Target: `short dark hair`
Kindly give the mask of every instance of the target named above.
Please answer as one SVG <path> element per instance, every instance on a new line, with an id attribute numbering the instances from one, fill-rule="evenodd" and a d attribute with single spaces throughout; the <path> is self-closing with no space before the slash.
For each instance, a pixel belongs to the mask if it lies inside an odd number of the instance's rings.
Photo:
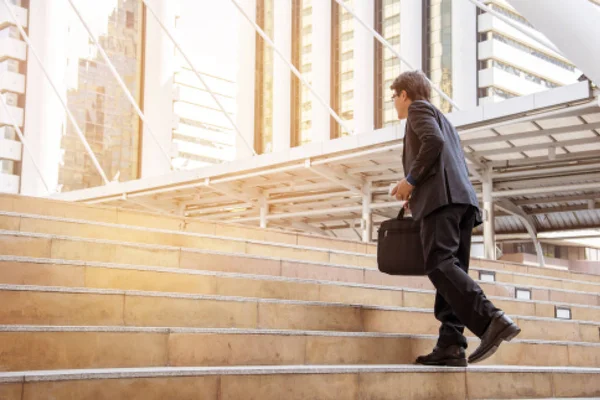
<path id="1" fill-rule="evenodd" d="M 431 87 L 425 75 L 420 71 L 408 71 L 399 75 L 394 81 L 390 87 L 398 96 L 402 91 L 406 91 L 408 97 L 413 101 L 420 100 L 425 100 L 429 101 L 431 97 Z"/>

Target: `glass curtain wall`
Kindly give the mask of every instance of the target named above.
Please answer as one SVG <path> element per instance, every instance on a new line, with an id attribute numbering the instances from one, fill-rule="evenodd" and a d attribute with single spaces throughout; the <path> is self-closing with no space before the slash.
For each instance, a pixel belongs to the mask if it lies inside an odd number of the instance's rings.
<path id="1" fill-rule="evenodd" d="M 106 175 L 112 180 L 126 181 L 138 178 L 139 171 L 140 129 L 139 117 L 105 63 L 76 15 L 71 11 L 68 29 L 69 53 L 67 63 L 67 104 L 77 121 Z M 101 2 L 90 0 L 80 0 L 77 4 L 83 16 L 91 26 L 96 36 L 139 105 L 141 93 L 143 29 L 144 21 L 142 0 L 120 0 Z M 64 126 L 61 144 L 61 163 L 59 167 L 59 190 L 63 192 L 97 186 L 104 184 L 70 122 Z"/>
<path id="2" fill-rule="evenodd" d="M 333 108 L 351 130 L 354 126 L 354 38 L 355 20 L 351 13 L 334 1 L 332 12 L 332 69 L 331 82 L 332 92 L 331 96 Z M 350 134 L 345 130 L 332 117 L 331 122 L 331 138 L 336 138 Z M 354 0 L 346 0 L 345 2 L 352 10 L 354 7 Z"/>
<path id="3" fill-rule="evenodd" d="M 273 84 L 274 50 L 256 33 L 256 90 L 255 149 L 259 154 L 272 152 L 273 142 Z M 274 39 L 274 0 L 257 0 L 257 23 L 264 31 L 269 38 Z"/>
<path id="4" fill-rule="evenodd" d="M 452 0 L 428 0 L 427 10 L 429 25 L 427 39 L 429 60 L 428 60 L 430 80 L 440 88 L 451 98 L 453 89 L 452 82 Z M 432 90 L 432 103 L 438 107 L 444 112 L 450 112 L 452 108 L 450 103 L 445 100 L 436 92 Z"/>
<path id="5" fill-rule="evenodd" d="M 400 60 L 394 55 L 390 49 L 382 45 L 379 41 L 375 40 L 375 120 L 375 127 L 378 128 L 389 125 L 397 121 L 397 116 L 393 106 L 390 87 L 394 80 L 400 73 Z M 400 12 L 401 0 L 377 0 L 375 3 L 375 28 L 397 51 L 401 51 L 400 46 Z"/>

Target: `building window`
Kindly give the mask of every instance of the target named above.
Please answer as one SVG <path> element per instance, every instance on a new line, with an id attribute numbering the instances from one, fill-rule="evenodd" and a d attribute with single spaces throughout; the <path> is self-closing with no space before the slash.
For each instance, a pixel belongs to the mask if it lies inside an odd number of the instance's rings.
<path id="1" fill-rule="evenodd" d="M 378 41 L 375 41 L 375 125 L 377 129 L 393 123 L 397 119 L 391 98 L 391 92 L 390 87 L 394 80 L 400 73 L 400 61 L 392 51 Z M 400 22 L 401 0 L 377 0 L 375 3 L 375 29 L 400 53 Z"/>
<path id="2" fill-rule="evenodd" d="M 260 154 L 272 152 L 273 142 L 273 83 L 274 51 L 257 32 L 256 37 L 256 64 L 255 131 L 255 151 Z M 263 30 L 268 37 L 274 39 L 274 0 L 258 0 L 256 4 L 257 6 L 257 23 Z"/>
<path id="3" fill-rule="evenodd" d="M 518 77 L 523 78 L 528 81 L 544 86 L 548 88 L 556 88 L 561 85 L 536 75 L 528 72 L 516 67 L 497 60 L 487 60 L 485 67 L 479 69 L 485 69 L 490 67 L 502 70 L 511 74 Z"/>
<path id="4" fill-rule="evenodd" d="M 488 88 L 488 95 L 491 96 L 497 96 L 503 99 L 509 99 L 513 98 L 518 97 L 518 95 L 504 90 L 496 87 L 492 87 Z"/>
<path id="5" fill-rule="evenodd" d="M 575 66 L 565 61 L 561 60 L 557 58 L 535 49 L 522 43 L 505 36 L 501 34 L 494 32 L 492 35 L 493 40 L 496 40 L 520 50 L 545 61 L 553 64 L 568 71 L 573 72 L 575 71 Z"/>
<path id="6" fill-rule="evenodd" d="M 478 91 L 478 98 L 484 98 L 489 96 L 489 88 L 485 87 L 487 88 L 479 88 Z"/>
<path id="7" fill-rule="evenodd" d="M 16 140 L 16 133 L 15 129 L 11 126 L 6 125 L 1 128 L 0 129 L 0 138 L 11 140 Z"/>
<path id="8" fill-rule="evenodd" d="M 126 28 L 131 29 L 133 29 L 135 25 L 135 18 L 134 13 L 130 11 L 126 11 Z"/>
<path id="9" fill-rule="evenodd" d="M 586 248 L 585 251 L 585 260 L 590 261 L 600 261 L 600 250 L 593 248 Z"/>
<path id="10" fill-rule="evenodd" d="M 562 307 L 556 306 L 555 309 L 555 318 L 559 319 L 570 320 L 572 319 L 572 315 L 571 310 L 569 307 Z"/>
<path id="11" fill-rule="evenodd" d="M 525 289 L 517 288 L 516 291 L 516 298 L 520 300 L 531 300 L 532 296 L 531 289 Z"/>
<path id="12" fill-rule="evenodd" d="M 453 93 L 452 80 L 452 0 L 430 0 L 428 6 L 428 47 L 427 51 L 428 57 L 428 73 L 432 83 L 440 87 L 442 91 L 451 98 Z M 436 92 L 432 90 L 432 103 L 437 106 L 444 112 L 450 112 L 452 108 L 451 104 L 445 100 Z"/>
<path id="13" fill-rule="evenodd" d="M 331 83 L 331 100 L 332 108 L 342 119 L 349 128 L 353 130 L 354 90 L 354 34 L 355 24 L 354 17 L 344 8 L 337 3 L 332 2 L 332 60 Z M 337 138 L 343 136 L 350 135 L 340 125 L 339 123 L 332 118 L 331 125 L 331 138 Z M 346 0 L 345 2 L 351 9 L 353 6 L 353 0 Z"/>
<path id="14" fill-rule="evenodd" d="M 495 282 L 496 280 L 496 276 L 495 272 L 489 271 L 479 271 L 479 280 L 483 282 Z"/>
<path id="15" fill-rule="evenodd" d="M 490 60 L 490 63 L 493 68 L 501 69 L 502 70 L 518 77 L 521 77 L 527 80 L 544 86 L 548 88 L 556 88 L 561 86 L 557 84 L 546 79 L 530 73 L 511 65 L 495 60 Z"/>
<path id="16" fill-rule="evenodd" d="M 15 162 L 11 160 L 0 159 L 0 173 L 14 175 L 15 169 Z"/>
<path id="17" fill-rule="evenodd" d="M 312 31 L 312 0 L 293 0 L 292 29 L 292 56 L 294 64 L 307 82 L 312 85 L 312 42 L 313 38 Z M 292 146 L 299 146 L 310 142 L 312 138 L 312 107 L 311 94 L 308 88 L 299 81 L 296 77 L 292 77 L 292 116 L 291 120 L 292 126 L 292 136 L 291 140 Z"/>
<path id="18" fill-rule="evenodd" d="M 515 12 L 505 8 L 497 4 L 492 3 L 488 6 L 495 11 L 509 18 L 526 26 L 530 28 L 534 28 L 533 27 L 524 17 L 519 14 Z"/>

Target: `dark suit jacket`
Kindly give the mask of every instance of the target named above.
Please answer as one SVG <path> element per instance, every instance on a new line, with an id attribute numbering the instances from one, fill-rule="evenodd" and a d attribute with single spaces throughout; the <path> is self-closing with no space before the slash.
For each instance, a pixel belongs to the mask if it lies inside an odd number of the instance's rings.
<path id="1" fill-rule="evenodd" d="M 439 110 L 427 101 L 414 101 L 409 108 L 404 140 L 403 157 L 403 165 L 406 176 L 410 175 L 415 185 L 410 201 L 410 207 L 414 220 L 419 220 L 441 207 L 451 204 L 468 204 L 477 207 L 477 225 L 481 223 L 478 199 L 469 178 L 465 157 L 459 137 L 454 127 Z"/>

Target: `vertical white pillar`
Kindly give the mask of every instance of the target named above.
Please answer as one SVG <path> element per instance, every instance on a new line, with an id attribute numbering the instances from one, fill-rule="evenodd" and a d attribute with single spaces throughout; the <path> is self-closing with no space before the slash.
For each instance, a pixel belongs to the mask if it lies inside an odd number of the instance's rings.
<path id="1" fill-rule="evenodd" d="M 30 146 L 30 150 L 52 192 L 58 185 L 59 166 L 61 159 L 61 137 L 67 123 L 66 114 L 56 94 L 43 73 L 42 69 L 28 48 L 28 56 L 25 113 L 25 135 Z M 31 0 L 29 10 L 29 34 L 31 41 L 53 81 L 66 99 L 67 43 L 67 15 L 65 11 L 70 7 L 66 0 L 57 0 L 50 2 L 43 0 Z M 46 190 L 30 157 L 26 155 L 23 159 L 21 182 L 21 194 L 33 196 L 46 195 Z"/>
<path id="2" fill-rule="evenodd" d="M 274 81 L 273 90 L 273 152 L 282 151 L 290 148 L 291 144 L 291 70 L 280 57 L 275 56 L 273 77 Z M 292 53 L 292 7 L 291 0 L 274 0 L 274 43 L 287 59 L 291 59 Z"/>
<path id="3" fill-rule="evenodd" d="M 362 187 L 363 196 L 362 207 L 363 205 L 362 216 L 362 221 L 361 225 L 363 229 L 362 232 L 362 241 L 365 243 L 370 243 L 372 239 L 373 228 L 372 213 L 371 206 L 372 200 L 371 183 L 367 183 Z"/>
<path id="4" fill-rule="evenodd" d="M 173 101 L 174 75 L 178 67 L 174 44 L 156 21 L 152 14 L 147 12 L 146 30 L 144 93 L 144 111 L 148 124 L 163 147 L 169 151 L 172 147 L 172 134 L 174 123 Z M 144 125 L 142 132 L 142 156 L 141 177 L 146 177 L 167 174 L 170 170 L 170 164 L 164 156 L 160 148 Z M 150 5 L 164 25 L 172 32 L 176 33 L 175 25 L 178 9 L 178 1 L 148 0 Z"/>
<path id="5" fill-rule="evenodd" d="M 492 194 L 493 188 L 493 181 L 490 168 L 483 172 L 483 193 L 484 223 L 483 221 L 484 252 L 485 258 L 492 260 L 496 260 L 496 249 L 495 236 L 494 217 L 495 219 Z"/>
<path id="6" fill-rule="evenodd" d="M 354 114 L 355 134 L 360 134 L 374 131 L 374 38 L 371 32 L 367 30 L 358 22 L 354 20 L 354 104 L 359 106 L 355 107 Z M 369 27 L 373 28 L 374 18 L 374 2 L 371 0 L 354 0 L 354 10 L 359 18 L 366 23 Z"/>
<path id="7" fill-rule="evenodd" d="M 427 21 L 423 21 L 422 0 L 401 0 L 400 23 L 400 53 L 414 69 L 422 69 L 422 49 L 423 27 L 426 26 Z M 403 63 L 401 63 L 401 73 L 410 69 Z"/>
<path id="8" fill-rule="evenodd" d="M 477 17 L 476 6 L 468 1 L 452 1 L 452 98 L 462 110 L 477 107 L 478 98 L 477 91 L 477 78 L 478 74 L 477 67 Z"/>
<path id="9" fill-rule="evenodd" d="M 253 26 L 247 21 L 243 15 L 236 10 L 237 15 L 235 19 L 237 24 L 238 36 L 239 67 L 236 80 L 237 90 L 236 97 L 237 105 L 236 124 L 240 127 L 241 133 L 246 141 L 250 146 L 254 146 L 255 134 L 254 130 L 255 118 L 255 92 L 256 50 L 256 32 Z M 240 137 L 236 134 L 236 159 L 248 158 L 252 156 L 252 152 Z M 256 0 L 238 0 L 239 4 L 252 20 L 256 22 Z"/>
<path id="10" fill-rule="evenodd" d="M 261 197 L 259 200 L 260 210 L 260 228 L 267 228 L 268 223 L 267 221 L 267 217 L 269 209 L 269 206 L 265 197 Z"/>
<path id="11" fill-rule="evenodd" d="M 332 2 L 328 0 L 313 0 L 312 5 L 312 86 L 327 104 L 331 104 L 331 36 Z M 312 108 L 312 142 L 322 142 L 330 139 L 330 127 L 331 117 L 327 109 L 321 105 L 315 96 L 311 94 Z"/>

